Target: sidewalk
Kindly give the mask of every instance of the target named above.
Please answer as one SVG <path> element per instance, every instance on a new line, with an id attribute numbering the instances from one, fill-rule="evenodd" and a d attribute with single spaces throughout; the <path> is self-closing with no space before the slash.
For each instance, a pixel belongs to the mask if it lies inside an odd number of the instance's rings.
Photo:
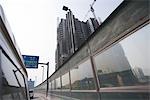
<path id="1" fill-rule="evenodd" d="M 63 98 L 55 97 L 57 96 L 48 95 L 48 97 L 45 96 L 47 95 L 40 93 L 34 93 L 34 98 L 30 100 L 64 100 Z"/>

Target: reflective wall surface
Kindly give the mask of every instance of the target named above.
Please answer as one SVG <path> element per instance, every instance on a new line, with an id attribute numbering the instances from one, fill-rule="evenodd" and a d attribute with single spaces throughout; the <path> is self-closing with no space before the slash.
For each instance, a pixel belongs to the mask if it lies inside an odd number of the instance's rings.
<path id="1" fill-rule="evenodd" d="M 62 76 L 62 89 L 70 89 L 69 74 L 69 72 L 63 75 Z"/>
<path id="2" fill-rule="evenodd" d="M 61 85 L 60 78 L 59 76 L 55 81 L 56 81 L 56 89 L 61 89 Z"/>
<path id="3" fill-rule="evenodd" d="M 150 25 L 147 25 L 133 34 L 107 50 L 99 54 L 94 57 L 95 63 L 97 70 L 98 78 L 100 83 L 100 87 L 116 87 L 125 86 L 144 85 L 149 85 L 150 81 L 150 71 L 149 73 L 150 67 L 149 61 L 150 53 L 149 54 L 150 46 L 150 35 L 148 31 L 149 29 L 150 31 Z"/>
<path id="4" fill-rule="evenodd" d="M 54 88 L 50 93 L 62 96 L 66 96 L 70 98 L 73 98 L 81 100 L 150 100 L 150 71 L 149 73 L 150 67 L 150 38 L 149 29 L 150 31 L 148 6 L 149 2 L 148 0 L 137 1 L 133 0 L 125 0 L 106 20 L 85 43 L 72 57 L 53 74 L 49 79 L 56 82 L 52 82 L 52 84 L 57 87 L 57 83 L 62 83 L 61 89 Z M 60 77 L 60 81 L 56 81 L 58 77 Z"/>
<path id="5" fill-rule="evenodd" d="M 73 67 L 73 69 L 71 69 L 71 86 L 73 90 L 94 90 L 95 88 L 94 76 L 93 75 L 92 68 L 90 60 L 88 60 L 82 63 L 77 66 Z"/>
<path id="6" fill-rule="evenodd" d="M 150 34 L 148 34 L 150 29 L 150 25 L 148 24 L 134 33 L 125 38 L 121 40 L 115 44 L 104 50 L 95 54 L 92 59 L 87 58 L 85 59 L 75 66 L 70 68 L 70 70 L 66 73 L 60 76 L 51 82 L 51 84 L 50 91 L 52 88 L 54 94 L 55 93 L 61 95 L 69 96 L 83 100 L 80 98 L 86 98 L 86 100 L 92 100 L 90 99 L 97 100 L 97 99 L 104 100 L 149 100 L 149 96 L 150 76 L 150 65 L 149 60 L 150 54 L 149 49 L 150 51 Z M 59 94 L 59 90 L 66 90 L 60 93 Z M 98 82 L 98 86 L 97 88 L 95 82 Z M 93 60 L 93 67 L 92 69 L 92 65 L 91 60 Z M 98 87 L 99 89 L 98 93 L 97 91 L 96 93 Z M 94 73 L 96 76 L 98 77 L 94 77 Z M 94 91 L 95 89 L 95 92 L 91 92 Z M 94 69 L 95 71 L 92 70 Z"/>

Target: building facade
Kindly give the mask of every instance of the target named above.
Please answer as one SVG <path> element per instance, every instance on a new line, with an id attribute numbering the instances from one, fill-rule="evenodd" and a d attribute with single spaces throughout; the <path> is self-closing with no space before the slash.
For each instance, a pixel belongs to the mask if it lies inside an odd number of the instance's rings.
<path id="1" fill-rule="evenodd" d="M 78 51 L 78 47 L 79 49 L 80 47 L 84 42 L 96 29 L 99 25 L 97 20 L 93 18 L 88 19 L 88 21 L 84 22 L 77 19 L 73 14 L 71 10 L 69 10 L 66 15 L 66 19 L 61 19 L 61 20 L 58 26 L 57 31 L 57 47 L 55 56 L 56 62 L 55 60 L 56 64 L 56 69 L 64 63 L 70 56 L 74 54 L 77 49 Z"/>

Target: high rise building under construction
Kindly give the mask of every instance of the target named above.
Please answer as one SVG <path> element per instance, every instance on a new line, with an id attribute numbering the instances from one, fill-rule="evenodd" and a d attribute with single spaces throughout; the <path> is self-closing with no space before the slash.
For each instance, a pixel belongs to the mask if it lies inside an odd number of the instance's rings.
<path id="1" fill-rule="evenodd" d="M 75 17 L 72 12 L 73 11 L 69 10 L 66 15 L 66 19 L 61 19 L 61 20 L 57 28 L 57 47 L 55 57 L 56 65 L 56 69 L 58 69 L 70 56 L 74 54 L 74 52 L 80 48 L 80 47 L 84 42 L 96 29 L 99 25 L 99 24 L 97 20 L 98 19 L 92 18 L 89 19 L 85 22 L 81 21 L 76 18 Z"/>

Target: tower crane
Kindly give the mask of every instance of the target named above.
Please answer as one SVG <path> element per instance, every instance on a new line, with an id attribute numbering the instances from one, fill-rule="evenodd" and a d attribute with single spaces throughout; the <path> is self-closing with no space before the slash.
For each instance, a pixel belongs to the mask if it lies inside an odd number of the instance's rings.
<path id="1" fill-rule="evenodd" d="M 95 4 L 96 0 L 94 0 L 92 4 L 90 6 L 90 10 L 93 14 L 93 15 L 96 20 L 96 17 L 93 6 Z"/>
<path id="2" fill-rule="evenodd" d="M 90 8 L 86 14 L 83 20 L 85 20 L 85 18 L 87 17 L 88 13 L 91 11 L 95 19 L 98 19 L 96 18 L 96 15 L 94 11 L 96 11 L 94 9 L 93 6 L 95 4 L 96 0 L 94 0 L 92 4 L 90 4 Z M 98 23 L 99 22 L 99 25 L 101 23 L 101 20 L 99 19 Z M 99 21 L 100 21 L 100 22 Z"/>

